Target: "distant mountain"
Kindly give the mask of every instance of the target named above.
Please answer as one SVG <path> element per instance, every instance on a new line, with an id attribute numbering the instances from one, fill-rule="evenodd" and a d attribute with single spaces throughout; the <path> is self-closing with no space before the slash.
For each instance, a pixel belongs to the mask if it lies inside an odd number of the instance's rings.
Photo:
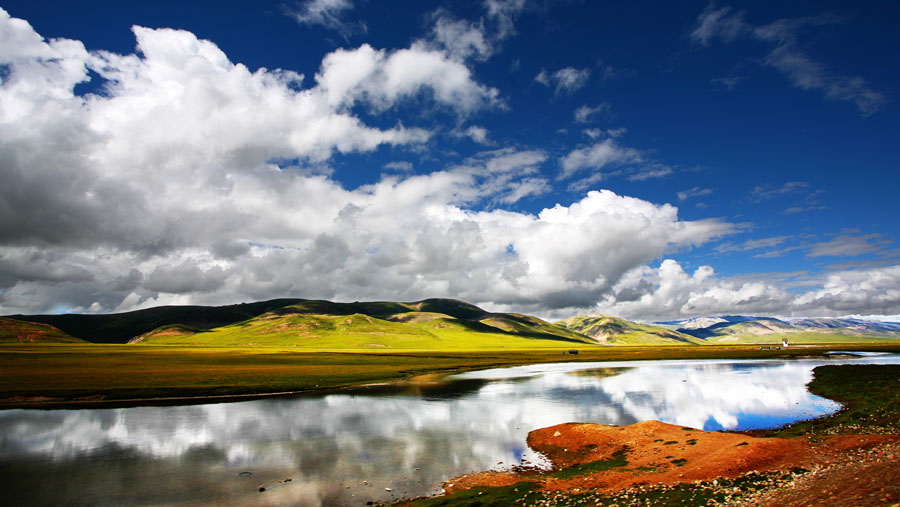
<path id="1" fill-rule="evenodd" d="M 813 319 L 807 318 L 805 319 L 793 319 L 789 321 L 792 326 L 812 330 L 842 330 L 847 333 L 890 335 L 900 334 L 900 323 L 894 322 L 879 322 L 848 318 L 850 319 Z"/>
<path id="2" fill-rule="evenodd" d="M 612 344 L 626 344 L 635 345 L 640 344 L 653 345 L 676 344 L 696 344 L 702 342 L 695 337 L 680 331 L 675 331 L 658 326 L 640 324 L 615 317 L 600 314 L 585 316 L 577 316 L 555 323 L 559 326 L 596 339 L 602 342 Z"/>
<path id="3" fill-rule="evenodd" d="M 121 314 L 93 315 L 14 316 L 20 321 L 52 321 L 62 328 L 72 329 L 88 341 L 123 343 L 247 346 L 263 345 L 320 348 L 518 348 L 598 344 L 596 340 L 534 317 L 520 314 L 492 313 L 465 302 L 447 299 L 430 299 L 411 303 L 385 302 L 336 303 L 322 300 L 281 299 L 257 303 L 219 307 L 162 307 Z"/>
<path id="4" fill-rule="evenodd" d="M 712 326 L 722 324 L 728 325 L 747 321 L 766 320 L 779 320 L 774 318 L 764 317 L 747 316 L 733 315 L 718 316 L 696 317 L 688 319 L 658 322 L 653 324 L 680 329 L 700 329 L 712 327 Z"/>
<path id="5" fill-rule="evenodd" d="M 852 341 L 863 338 L 869 341 L 878 341 L 900 339 L 900 323 L 866 321 L 858 319 L 793 319 L 786 321 L 768 317 L 730 316 L 698 318 L 669 322 L 665 324 L 678 326 L 677 331 L 702 339 L 709 343 L 778 343 L 782 337 L 801 342 L 829 342 Z"/>

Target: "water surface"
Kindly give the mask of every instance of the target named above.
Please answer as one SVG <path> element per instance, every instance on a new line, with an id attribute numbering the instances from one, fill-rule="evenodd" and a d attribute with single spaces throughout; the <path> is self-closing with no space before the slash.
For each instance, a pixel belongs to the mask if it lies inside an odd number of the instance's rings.
<path id="1" fill-rule="evenodd" d="M 529 430 L 565 422 L 627 424 L 652 419 L 708 430 L 766 428 L 827 414 L 840 408 L 835 402 L 809 394 L 805 388 L 815 365 L 851 363 L 900 363 L 900 355 L 879 355 L 851 359 L 712 361 L 650 361 L 535 365 L 474 372 L 453 376 L 441 384 L 373 387 L 345 393 L 188 406 L 77 410 L 0 410 L 0 485 L 8 505 L 365 505 L 367 501 L 387 501 L 399 497 L 438 493 L 442 481 L 466 472 L 509 467 L 524 460 L 541 463 L 541 457 L 529 451 L 524 441 Z"/>

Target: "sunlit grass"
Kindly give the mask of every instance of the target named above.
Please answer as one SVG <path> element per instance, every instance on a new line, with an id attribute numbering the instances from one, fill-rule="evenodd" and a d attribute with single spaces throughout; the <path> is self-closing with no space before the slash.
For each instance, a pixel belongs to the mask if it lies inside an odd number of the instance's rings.
<path id="1" fill-rule="evenodd" d="M 781 350 L 762 350 L 754 346 L 614 347 L 578 347 L 579 355 L 564 354 L 571 346 L 551 349 L 485 350 L 471 349 L 441 350 L 300 350 L 290 347 L 260 347 L 254 348 L 134 345 L 55 344 L 33 345 L 8 344 L 0 346 L 0 398 L 8 406 L 20 404 L 25 400 L 16 397 L 49 397 L 61 401 L 101 396 L 107 400 L 142 399 L 158 397 L 196 397 L 257 394 L 336 388 L 363 384 L 396 381 L 434 372 L 442 373 L 525 364 L 567 361 L 618 361 L 622 360 L 766 358 L 801 356 L 826 352 L 834 347 L 816 347 Z M 899 345 L 861 346 L 848 344 L 840 348 L 900 352 Z"/>

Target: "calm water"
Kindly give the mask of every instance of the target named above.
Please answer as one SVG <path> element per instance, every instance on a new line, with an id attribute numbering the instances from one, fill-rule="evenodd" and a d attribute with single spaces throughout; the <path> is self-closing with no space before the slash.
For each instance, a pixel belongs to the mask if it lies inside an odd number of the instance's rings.
<path id="1" fill-rule="evenodd" d="M 376 387 L 338 394 L 204 405 L 93 410 L 0 410 L 0 499 L 7 505 L 352 505 L 439 492 L 441 481 L 466 472 L 507 467 L 524 459 L 541 462 L 524 444 L 528 431 L 566 421 L 625 424 L 651 419 L 704 429 L 744 429 L 770 427 L 834 412 L 839 405 L 808 393 L 805 388 L 815 365 L 838 363 L 900 363 L 900 355 L 880 355 L 859 358 L 775 361 L 657 361 L 537 365 L 483 371 L 454 376 L 439 385 Z"/>

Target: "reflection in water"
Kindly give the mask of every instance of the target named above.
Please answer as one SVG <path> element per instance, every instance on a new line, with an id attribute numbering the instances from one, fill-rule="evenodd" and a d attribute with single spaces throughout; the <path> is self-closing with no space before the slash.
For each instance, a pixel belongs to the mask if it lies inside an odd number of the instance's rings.
<path id="1" fill-rule="evenodd" d="M 444 384 L 388 389 L 382 387 L 316 397 L 286 398 L 194 406 L 65 411 L 12 410 L 0 412 L 0 484 L 11 504 L 128 505 L 168 504 L 353 505 L 439 491 L 440 482 L 460 473 L 510 466 L 523 458 L 540 461 L 524 444 L 529 430 L 568 421 L 625 424 L 651 419 L 706 429 L 744 429 L 775 426 L 832 412 L 838 405 L 806 392 L 812 368 L 826 362 L 898 362 L 898 355 L 837 361 L 682 361 L 539 365 L 469 373 L 456 376 Z"/>

